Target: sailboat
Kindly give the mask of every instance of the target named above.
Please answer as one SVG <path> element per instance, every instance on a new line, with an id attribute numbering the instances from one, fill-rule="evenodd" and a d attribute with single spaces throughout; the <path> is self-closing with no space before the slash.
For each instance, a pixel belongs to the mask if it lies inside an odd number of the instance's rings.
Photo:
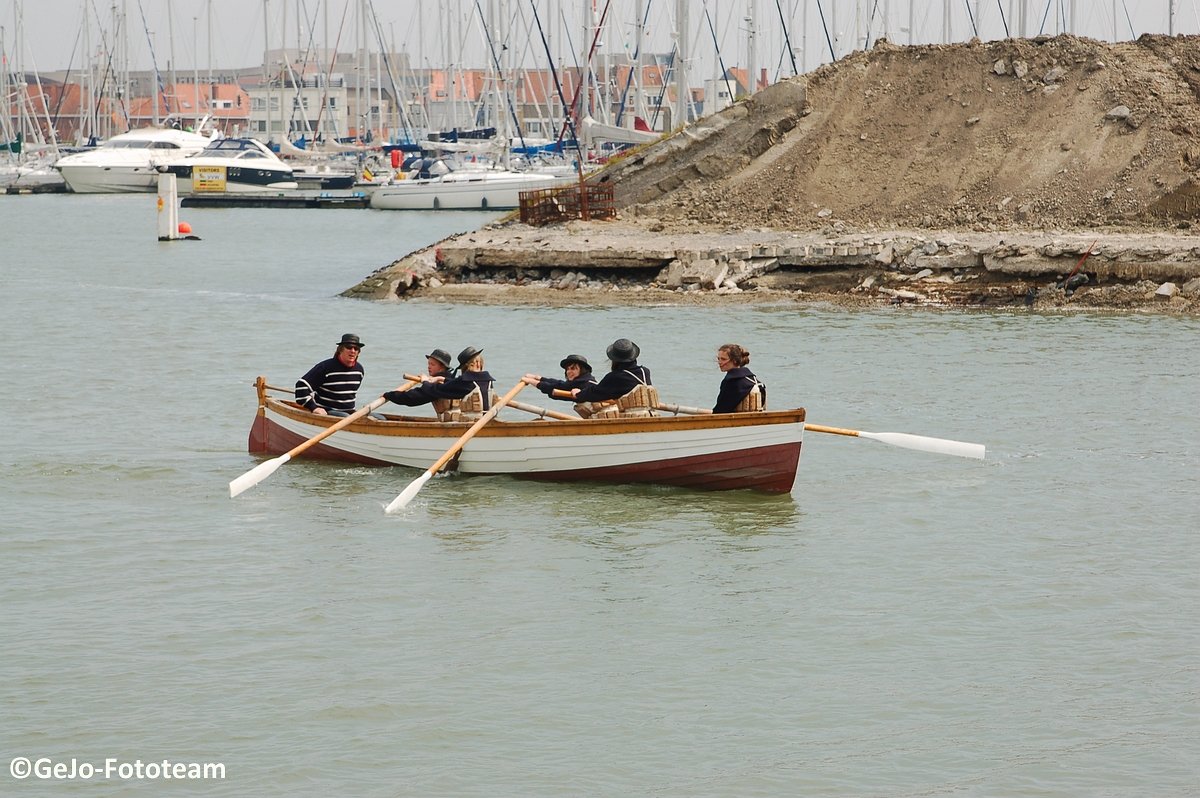
<path id="1" fill-rule="evenodd" d="M 370 194 L 370 208 L 385 210 L 498 210 L 518 208 L 520 191 L 551 188 L 572 180 L 574 174 L 543 171 L 518 171 L 492 166 L 473 164 L 458 166 L 448 159 L 428 159 L 417 164 L 403 178 L 378 187 Z"/>

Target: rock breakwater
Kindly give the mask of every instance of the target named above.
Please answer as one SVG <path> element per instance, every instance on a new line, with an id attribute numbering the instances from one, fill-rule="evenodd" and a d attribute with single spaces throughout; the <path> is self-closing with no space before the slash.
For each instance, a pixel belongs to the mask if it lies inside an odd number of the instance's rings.
<path id="1" fill-rule="evenodd" d="M 538 304 L 766 301 L 815 301 L 857 305 L 904 304 L 933 307 L 1059 307 L 1141 309 L 1191 314 L 1200 312 L 1200 239 L 1167 234 L 1010 232 L 1006 233 L 904 231 L 859 233 L 835 230 L 788 233 L 773 230 L 706 232 L 667 231 L 652 219 L 636 223 L 574 223 L 552 228 L 533 228 L 510 223 L 456 236 L 387 265 L 345 292 L 345 296 L 381 300 L 421 299 Z"/>

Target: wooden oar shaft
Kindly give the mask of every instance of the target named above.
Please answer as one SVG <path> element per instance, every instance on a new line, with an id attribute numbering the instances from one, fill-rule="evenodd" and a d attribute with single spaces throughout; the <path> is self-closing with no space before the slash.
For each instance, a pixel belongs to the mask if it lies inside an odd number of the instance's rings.
<path id="1" fill-rule="evenodd" d="M 342 419 L 311 438 L 295 447 L 286 454 L 289 458 L 293 457 L 325 439 L 383 405 L 387 401 L 384 397 L 380 396 L 360 409 Z"/>
<path id="2" fill-rule="evenodd" d="M 712 410 L 708 409 L 684 406 L 675 404 L 663 403 L 659 403 L 657 406 L 658 409 L 663 410 L 677 414 L 696 415 L 712 414 Z"/>
<path id="3" fill-rule="evenodd" d="M 508 404 L 512 407 L 542 417 L 546 417 L 561 420 L 580 420 L 578 417 L 534 405 L 528 404 L 512 400 Z"/>
<path id="4" fill-rule="evenodd" d="M 293 457 L 328 437 L 383 405 L 387 401 L 384 396 L 380 396 L 365 406 L 337 422 L 316 435 L 287 452 L 288 458 Z M 397 389 L 403 391 L 410 389 L 416 383 L 410 382 Z"/>
<path id="5" fill-rule="evenodd" d="M 478 431 L 494 418 L 497 412 L 515 397 L 527 384 L 522 381 L 501 398 L 452 445 L 449 450 L 436 461 L 433 465 L 414 480 L 394 499 L 385 508 L 385 513 L 391 513 L 406 506 L 432 476 L 452 459 Z"/>
<path id="6" fill-rule="evenodd" d="M 507 404 L 527 385 L 521 382 L 502 397 L 497 400 L 495 404 L 460 437 L 453 446 L 434 463 L 427 471 L 430 475 L 435 474 L 443 467 L 489 422 L 494 418 L 501 408 Z"/>
<path id="7" fill-rule="evenodd" d="M 570 391 L 559 389 L 553 389 L 551 395 L 553 398 L 568 399 L 574 398 L 574 394 Z"/>
<path id="8" fill-rule="evenodd" d="M 386 400 L 384 396 L 380 396 L 357 411 L 339 420 L 324 430 L 295 447 L 286 453 L 261 463 L 229 483 L 229 492 L 232 499 L 267 478 L 283 465 L 299 454 L 354 422 L 382 405 Z M 399 389 L 406 390 L 415 383 L 408 383 Z"/>
<path id="9" fill-rule="evenodd" d="M 851 429 L 842 428 L 818 425 L 805 423 L 804 427 L 806 431 L 810 431 L 824 433 L 848 436 L 856 437 L 860 436 L 860 431 Z"/>

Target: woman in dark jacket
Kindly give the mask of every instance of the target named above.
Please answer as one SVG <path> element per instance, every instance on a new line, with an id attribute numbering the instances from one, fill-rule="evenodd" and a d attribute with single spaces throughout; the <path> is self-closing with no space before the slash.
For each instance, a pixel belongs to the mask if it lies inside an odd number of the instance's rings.
<path id="1" fill-rule="evenodd" d="M 565 401 L 574 401 L 571 397 L 553 396 L 555 390 L 565 391 L 569 392 L 574 389 L 596 384 L 596 380 L 592 373 L 592 369 L 586 358 L 580 355 L 572 354 L 560 361 L 560 367 L 564 369 L 565 379 L 557 379 L 539 376 L 531 373 L 527 374 L 522 378 L 525 383 L 537 387 L 539 391 L 551 397 Z"/>
<path id="2" fill-rule="evenodd" d="M 727 413 L 756 411 L 766 409 L 766 386 L 746 367 L 750 360 L 750 353 L 738 344 L 725 344 L 718 349 L 716 357 L 717 365 L 724 374 L 713 413 Z"/>

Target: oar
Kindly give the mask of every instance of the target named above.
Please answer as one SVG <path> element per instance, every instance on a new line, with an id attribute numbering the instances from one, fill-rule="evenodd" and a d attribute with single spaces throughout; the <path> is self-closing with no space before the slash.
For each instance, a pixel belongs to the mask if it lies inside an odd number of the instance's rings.
<path id="1" fill-rule="evenodd" d="M 810 424 L 806 423 L 803 428 L 808 431 L 866 438 L 894 446 L 939 454 L 943 454 L 978 459 L 985 459 L 985 445 L 902 433 L 882 432 L 878 433 Z"/>
<path id="2" fill-rule="evenodd" d="M 944 454 L 979 459 L 985 459 L 985 445 L 901 433 L 893 433 L 887 432 L 877 433 L 810 424 L 805 423 L 804 428 L 808 431 L 867 438 L 895 446 L 940 454 Z M 677 405 L 660 403 L 657 408 L 671 412 L 694 415 L 711 414 L 712 410 Z"/>
<path id="3" fill-rule="evenodd" d="M 546 417 L 561 420 L 580 420 L 579 417 L 551 410 L 537 406 L 513 400 L 509 402 L 509 406 L 535 415 L 541 417 Z"/>
<path id="4" fill-rule="evenodd" d="M 230 498 L 233 498 L 267 478 L 292 458 L 381 406 L 387 401 L 383 395 L 378 398 L 282 455 L 262 463 L 229 483 Z M 399 390 L 407 390 L 417 383 L 409 382 L 399 388 Z"/>
<path id="5" fill-rule="evenodd" d="M 711 410 L 707 409 L 684 406 L 674 404 L 660 403 L 657 406 L 658 409 L 678 414 L 695 415 L 712 414 Z"/>
<path id="6" fill-rule="evenodd" d="M 450 448 L 421 475 L 406 487 L 384 510 L 387 514 L 405 507 L 431 477 L 454 457 L 476 433 L 494 418 L 501 408 L 510 402 L 527 384 L 522 381 L 501 398 L 453 444 Z"/>

